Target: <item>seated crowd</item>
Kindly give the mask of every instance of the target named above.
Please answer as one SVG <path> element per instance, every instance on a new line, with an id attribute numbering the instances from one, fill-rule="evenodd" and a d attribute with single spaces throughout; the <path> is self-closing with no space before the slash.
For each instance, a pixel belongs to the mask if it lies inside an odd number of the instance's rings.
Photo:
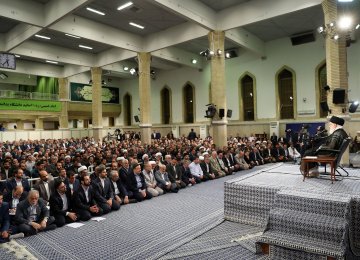
<path id="1" fill-rule="evenodd" d="M 283 140 L 256 139 L 253 135 L 247 138 L 230 137 L 226 147 L 217 148 L 211 138 L 168 138 L 152 139 L 152 144 L 144 145 L 138 138 L 98 142 L 90 138 L 57 140 L 21 141 L 0 143 L 0 242 L 7 242 L 11 236 L 18 237 L 32 235 L 42 231 L 51 230 L 76 221 L 86 221 L 95 216 L 100 216 L 119 209 L 124 204 L 141 202 L 170 192 L 177 193 L 181 189 L 255 167 L 266 163 L 290 161 L 295 163 L 300 157 L 296 144 Z"/>

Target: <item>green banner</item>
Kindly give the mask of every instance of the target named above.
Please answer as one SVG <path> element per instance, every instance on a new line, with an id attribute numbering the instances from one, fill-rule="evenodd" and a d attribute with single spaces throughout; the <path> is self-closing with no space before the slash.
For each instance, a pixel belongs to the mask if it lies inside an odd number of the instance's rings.
<path id="1" fill-rule="evenodd" d="M 75 101 L 92 102 L 92 87 L 93 86 L 84 84 L 71 82 L 70 85 L 70 93 L 71 101 Z M 119 103 L 119 90 L 118 88 L 102 86 L 102 103 L 120 104 Z"/>
<path id="2" fill-rule="evenodd" d="M 11 110 L 30 111 L 34 111 L 55 112 L 60 112 L 61 110 L 61 102 L 59 101 L 50 101 L 34 100 L 12 99 L 0 99 L 0 110 Z"/>

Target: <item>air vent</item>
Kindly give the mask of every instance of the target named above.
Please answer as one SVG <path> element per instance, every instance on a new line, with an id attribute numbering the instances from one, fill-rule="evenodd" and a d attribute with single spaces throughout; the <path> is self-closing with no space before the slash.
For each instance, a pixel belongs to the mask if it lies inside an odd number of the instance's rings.
<path id="1" fill-rule="evenodd" d="M 138 13 L 142 11 L 143 10 L 135 6 L 131 6 L 133 7 L 129 8 L 129 10 L 135 13 Z"/>
<path id="2" fill-rule="evenodd" d="M 307 43 L 316 41 L 315 40 L 315 37 L 313 32 L 308 32 L 304 33 L 298 34 L 291 36 L 291 39 L 292 45 L 298 45 Z"/>

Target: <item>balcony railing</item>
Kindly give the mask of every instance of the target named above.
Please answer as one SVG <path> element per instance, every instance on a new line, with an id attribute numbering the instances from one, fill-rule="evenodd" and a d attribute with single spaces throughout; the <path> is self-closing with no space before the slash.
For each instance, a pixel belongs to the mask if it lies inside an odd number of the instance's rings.
<path id="1" fill-rule="evenodd" d="M 55 100 L 53 101 L 59 100 L 59 95 L 57 94 L 44 93 L 36 92 L 15 91 L 9 90 L 0 90 L 0 98 L 22 99 L 26 99 L 45 100 Z"/>

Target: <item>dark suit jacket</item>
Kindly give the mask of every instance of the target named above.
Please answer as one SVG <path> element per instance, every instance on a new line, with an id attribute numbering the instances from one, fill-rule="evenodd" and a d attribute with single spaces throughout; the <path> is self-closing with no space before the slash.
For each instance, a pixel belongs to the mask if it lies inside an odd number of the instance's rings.
<path id="1" fill-rule="evenodd" d="M 263 158 L 259 152 L 256 152 L 256 157 L 255 154 L 253 151 L 249 153 L 249 155 L 250 161 L 254 161 L 254 162 L 259 160 L 263 160 Z"/>
<path id="2" fill-rule="evenodd" d="M 15 220 L 18 225 L 21 224 L 26 224 L 29 222 L 30 212 L 30 204 L 28 200 L 27 199 L 20 202 L 17 207 L 15 216 Z M 50 216 L 50 212 L 46 206 L 46 202 L 44 202 L 40 197 L 36 208 L 37 216 L 37 222 L 38 222 L 42 221 L 46 216 L 47 218 Z"/>
<path id="3" fill-rule="evenodd" d="M 39 196 L 43 199 L 48 202 L 50 199 L 47 194 L 46 189 L 42 180 L 40 180 L 34 185 L 34 189 L 39 191 Z M 50 196 L 50 198 L 52 194 L 54 189 L 54 185 L 53 181 L 48 181 L 48 184 Z"/>
<path id="4" fill-rule="evenodd" d="M 120 197 L 123 197 L 128 196 L 128 193 L 122 182 L 120 178 L 119 178 L 117 182 L 116 181 L 117 187 L 120 193 Z M 111 188 L 115 196 L 115 188 L 112 181 L 110 179 Z"/>
<path id="5" fill-rule="evenodd" d="M 6 186 L 7 184 L 7 189 L 10 194 L 11 192 L 17 185 L 16 180 L 13 178 L 8 180 Z M 28 180 L 24 179 L 22 179 L 22 185 L 24 189 L 24 191 L 29 192 L 30 190 L 30 186 L 28 182 Z"/>
<path id="6" fill-rule="evenodd" d="M 5 195 L 3 200 L 9 204 L 9 207 L 10 209 L 14 208 L 12 204 L 13 202 L 13 200 L 12 191 L 10 192 Z M 27 195 L 27 193 L 25 192 L 23 192 L 19 199 L 19 203 L 20 202 L 26 199 Z"/>
<path id="7" fill-rule="evenodd" d="M 80 186 L 80 181 L 77 179 L 76 178 L 73 184 L 73 190 L 74 192 L 77 191 Z M 69 187 L 70 190 L 70 182 L 68 180 L 67 185 L 65 181 L 64 183 Z"/>
<path id="8" fill-rule="evenodd" d="M 203 174 L 207 177 L 211 176 L 210 175 L 210 174 L 214 174 L 214 172 L 210 163 L 208 163 L 209 169 L 209 170 L 208 172 L 206 164 L 203 160 L 200 164 L 201 170 L 202 168 Z"/>
<path id="9" fill-rule="evenodd" d="M 89 207 L 95 205 L 96 205 L 96 200 L 97 196 L 95 191 L 91 185 L 89 187 L 88 193 L 89 201 L 86 200 L 86 196 L 84 191 L 81 185 L 80 186 L 76 192 L 73 195 L 74 208 L 76 208 L 84 210 L 89 210 Z"/>
<path id="10" fill-rule="evenodd" d="M 112 199 L 114 198 L 114 194 L 111 188 L 111 186 L 110 179 L 106 178 L 105 177 L 104 183 L 104 187 L 102 186 L 100 178 L 96 178 L 92 183 L 93 186 L 95 190 L 101 198 L 105 198 L 104 199 L 102 202 L 102 203 L 106 203 L 107 200 Z"/>
<path id="11" fill-rule="evenodd" d="M 57 191 L 53 193 L 53 194 L 50 199 L 50 212 L 52 216 L 59 215 L 61 215 L 66 216 L 66 212 L 72 211 L 72 202 L 71 191 L 67 189 L 65 194 L 67 199 L 68 208 L 65 212 L 63 209 L 63 201 L 60 195 Z"/>
<path id="12" fill-rule="evenodd" d="M 171 164 L 168 164 L 166 168 L 167 168 L 166 170 L 168 174 L 168 176 L 170 180 L 170 182 L 174 183 L 178 180 L 182 180 L 182 172 L 179 166 L 177 164 L 175 167 L 175 171 L 174 168 Z"/>
<path id="13" fill-rule="evenodd" d="M 129 167 L 129 169 L 126 169 L 122 167 L 121 169 L 120 167 L 119 174 L 119 178 L 120 178 L 123 185 L 127 190 L 128 191 L 130 190 L 129 183 L 129 175 L 131 171 Z"/>
<path id="14" fill-rule="evenodd" d="M 4 231 L 8 231 L 10 226 L 9 206 L 10 205 L 6 202 L 3 202 L 0 207 L 0 233 Z"/>
<path id="15" fill-rule="evenodd" d="M 285 152 L 283 148 L 279 147 L 279 151 L 275 146 L 271 151 L 271 155 L 275 158 L 278 158 L 280 156 L 285 156 Z"/>
<path id="16" fill-rule="evenodd" d="M 130 191 L 134 192 L 138 192 L 139 190 L 139 188 L 137 186 L 137 181 L 133 172 L 130 172 L 128 176 L 128 186 L 130 190 Z M 144 177 L 142 171 L 139 175 L 141 179 L 142 187 L 141 185 L 140 189 L 146 189 L 147 186 L 146 185 Z"/>

